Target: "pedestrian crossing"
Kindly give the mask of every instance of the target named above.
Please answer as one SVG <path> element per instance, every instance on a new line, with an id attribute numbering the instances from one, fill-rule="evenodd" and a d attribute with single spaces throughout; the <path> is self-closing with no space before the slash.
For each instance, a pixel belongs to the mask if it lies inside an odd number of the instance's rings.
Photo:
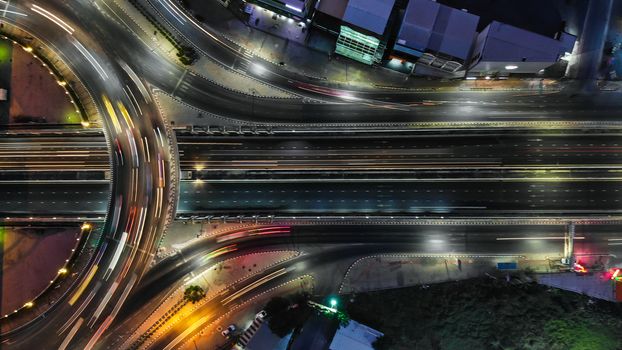
<path id="1" fill-rule="evenodd" d="M 252 323 L 244 332 L 239 338 L 237 344 L 240 348 L 244 349 L 249 342 L 256 333 L 262 324 L 263 322 L 263 318 L 255 318 Z"/>

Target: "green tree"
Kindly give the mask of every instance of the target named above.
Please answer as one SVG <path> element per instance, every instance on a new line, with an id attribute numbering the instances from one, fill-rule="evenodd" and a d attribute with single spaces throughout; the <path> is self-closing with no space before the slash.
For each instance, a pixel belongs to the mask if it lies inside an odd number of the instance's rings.
<path id="1" fill-rule="evenodd" d="M 269 328 L 274 334 L 282 338 L 295 329 L 302 326 L 312 312 L 312 308 L 309 307 L 307 303 L 307 296 L 299 294 L 296 294 L 288 298 L 278 297 L 272 298 L 266 305 L 264 309 L 267 312 L 269 320 Z"/>
<path id="2" fill-rule="evenodd" d="M 193 303 L 193 304 L 205 297 L 206 295 L 205 291 L 199 286 L 195 285 L 190 285 L 192 286 L 188 286 L 184 292 L 184 299 Z"/>

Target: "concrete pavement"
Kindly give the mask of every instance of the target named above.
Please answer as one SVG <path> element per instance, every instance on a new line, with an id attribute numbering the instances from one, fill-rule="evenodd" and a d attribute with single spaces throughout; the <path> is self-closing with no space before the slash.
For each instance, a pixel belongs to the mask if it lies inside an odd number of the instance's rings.
<path id="1" fill-rule="evenodd" d="M 487 274 L 494 274 L 497 270 L 497 262 L 517 261 L 520 269 L 529 268 L 536 271 L 548 271 L 548 264 L 547 260 L 528 260 L 524 256 L 514 255 L 503 256 L 467 254 L 449 254 L 445 255 L 423 254 L 389 254 L 364 257 L 354 262 L 347 271 L 339 290 L 339 294 L 346 294 L 429 284 L 479 277 Z"/>

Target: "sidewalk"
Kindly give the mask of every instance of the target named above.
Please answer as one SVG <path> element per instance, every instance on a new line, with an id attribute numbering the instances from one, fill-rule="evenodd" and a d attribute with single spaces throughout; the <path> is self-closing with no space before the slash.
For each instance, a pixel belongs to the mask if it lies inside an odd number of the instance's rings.
<path id="1" fill-rule="evenodd" d="M 591 297 L 608 301 L 616 302 L 616 286 L 614 281 L 611 281 L 606 273 L 599 272 L 589 275 L 578 275 L 572 272 L 566 272 L 568 273 L 544 274 L 538 276 L 538 283 L 552 287 L 590 296 Z"/>
<path id="2" fill-rule="evenodd" d="M 548 271 L 548 261 L 528 260 L 518 256 L 485 256 L 471 255 L 439 256 L 432 255 L 426 256 L 418 254 L 388 254 L 365 257 L 354 262 L 347 271 L 339 290 L 339 294 L 398 288 L 416 285 L 421 285 L 479 277 L 497 272 L 497 262 L 517 261 L 520 269 L 530 268 L 536 271 Z"/>

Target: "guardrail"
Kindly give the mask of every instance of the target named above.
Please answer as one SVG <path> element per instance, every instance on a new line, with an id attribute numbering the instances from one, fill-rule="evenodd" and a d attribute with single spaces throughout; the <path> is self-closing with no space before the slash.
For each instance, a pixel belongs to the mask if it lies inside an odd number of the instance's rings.
<path id="1" fill-rule="evenodd" d="M 348 215 L 344 216 L 310 216 L 306 215 L 300 216 L 254 215 L 239 215 L 235 216 L 221 215 L 201 215 L 177 214 L 176 220 L 181 221 L 229 223 L 276 224 L 299 225 L 474 225 L 478 226 L 501 225 L 561 225 L 565 226 L 571 223 L 578 225 L 587 225 L 606 224 L 617 225 L 622 224 L 622 216 L 567 217 L 549 217 L 545 218 L 531 217 L 457 217 L 403 216 Z"/>

